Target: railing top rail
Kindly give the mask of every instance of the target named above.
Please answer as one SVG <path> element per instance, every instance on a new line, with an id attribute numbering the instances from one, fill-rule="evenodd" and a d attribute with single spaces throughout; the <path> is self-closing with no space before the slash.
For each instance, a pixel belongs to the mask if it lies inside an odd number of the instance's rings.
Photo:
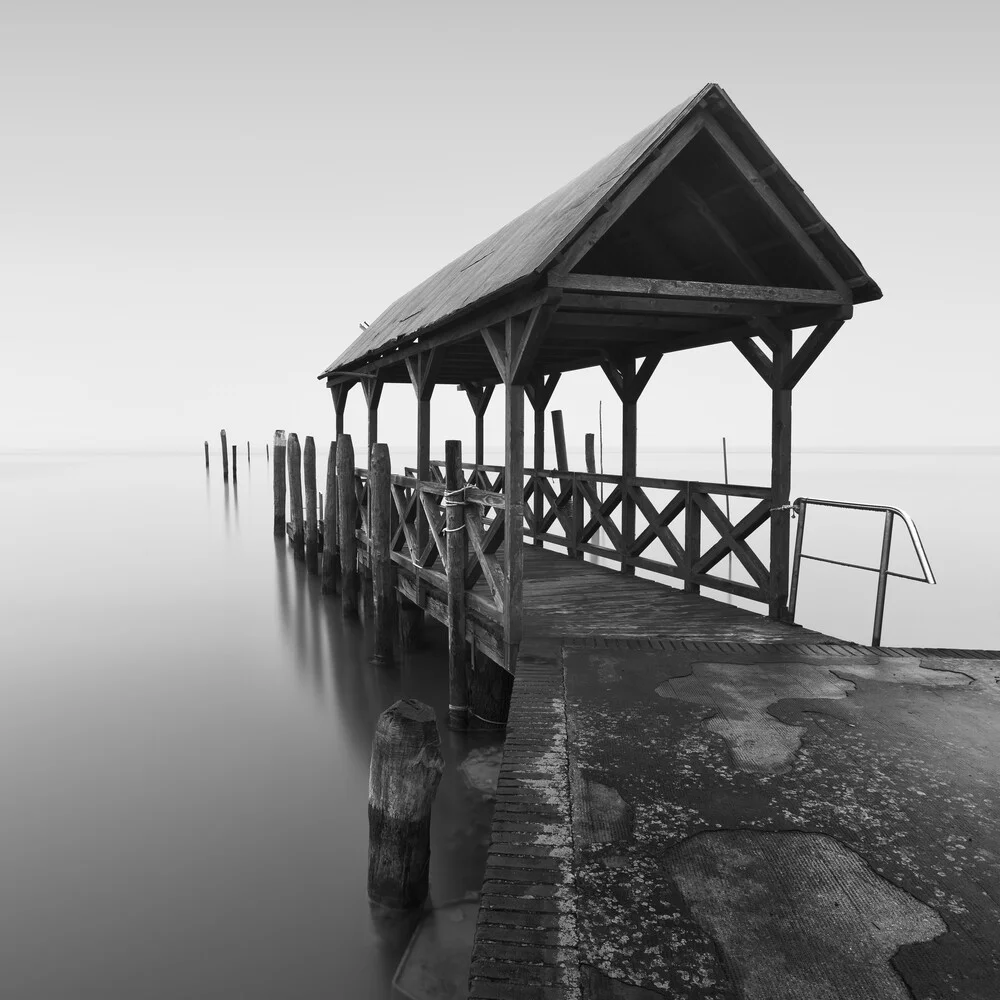
<path id="1" fill-rule="evenodd" d="M 923 582 L 934 585 L 936 580 L 915 524 L 910 516 L 899 508 L 887 505 L 867 504 L 808 497 L 798 497 L 791 506 L 797 511 L 808 505 L 861 510 L 890 514 L 899 517 L 906 526 L 923 574 Z M 833 561 L 811 556 L 802 556 L 819 561 Z M 871 567 L 856 566 L 853 568 L 868 569 Z M 889 575 L 902 576 L 902 574 L 889 572 Z M 915 577 L 906 577 L 912 579 L 920 579 Z"/>

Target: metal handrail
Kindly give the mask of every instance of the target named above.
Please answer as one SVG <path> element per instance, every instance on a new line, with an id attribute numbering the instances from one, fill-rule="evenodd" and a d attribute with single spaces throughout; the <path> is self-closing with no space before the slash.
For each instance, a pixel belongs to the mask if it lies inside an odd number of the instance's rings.
<path id="1" fill-rule="evenodd" d="M 891 576 L 934 585 L 936 581 L 915 524 L 908 514 L 897 508 L 884 505 L 863 504 L 804 497 L 799 497 L 790 506 L 798 518 L 789 595 L 789 611 L 793 622 L 796 607 L 800 562 L 805 559 L 878 573 L 879 577 L 871 646 L 880 647 L 887 582 L 887 578 Z M 885 516 L 880 564 L 877 568 L 801 553 L 807 506 L 811 504 L 817 506 L 883 512 Z M 921 577 L 889 571 L 888 567 L 892 538 L 893 520 L 897 515 L 906 526 L 923 574 Z"/>

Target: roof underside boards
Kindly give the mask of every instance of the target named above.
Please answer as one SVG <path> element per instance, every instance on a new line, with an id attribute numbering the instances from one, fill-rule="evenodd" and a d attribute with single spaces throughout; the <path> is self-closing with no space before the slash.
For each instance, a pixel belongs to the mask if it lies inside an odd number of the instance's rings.
<path id="1" fill-rule="evenodd" d="M 572 274 L 677 280 L 710 288 L 720 301 L 689 300 L 680 292 L 602 294 L 586 286 L 562 292 L 535 366 L 537 371 L 566 370 L 598 363 L 608 349 L 633 356 L 689 348 L 754 333 L 747 323 L 762 315 L 791 328 L 818 322 L 835 311 L 810 308 L 806 302 L 733 302 L 717 283 L 796 289 L 832 289 L 855 304 L 881 297 L 881 292 L 846 245 L 822 217 L 718 86 L 712 83 L 569 184 L 535 206 L 396 301 L 321 375 L 376 368 L 385 381 L 408 381 L 399 350 L 418 338 L 429 343 L 461 322 L 474 330 L 477 315 L 518 310 L 513 297 L 568 282 L 557 274 L 560 256 L 608 205 L 629 204 L 572 269 Z M 448 345 L 438 380 L 444 382 L 496 382 L 496 372 L 480 337 Z M 643 191 L 639 170 L 653 162 L 654 178 Z M 654 159 L 663 148 L 672 155 Z"/>

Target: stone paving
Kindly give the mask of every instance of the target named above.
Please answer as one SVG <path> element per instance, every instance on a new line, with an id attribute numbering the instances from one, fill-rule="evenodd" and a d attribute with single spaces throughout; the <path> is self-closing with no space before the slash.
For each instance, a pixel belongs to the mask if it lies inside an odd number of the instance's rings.
<path id="1" fill-rule="evenodd" d="M 661 997 L 770 999 L 1000 998 L 1000 654 L 938 650 L 875 650 L 841 644 L 720 642 L 589 637 L 533 645 L 516 679 L 470 977 L 470 998 L 570 998 L 638 1000 Z"/>

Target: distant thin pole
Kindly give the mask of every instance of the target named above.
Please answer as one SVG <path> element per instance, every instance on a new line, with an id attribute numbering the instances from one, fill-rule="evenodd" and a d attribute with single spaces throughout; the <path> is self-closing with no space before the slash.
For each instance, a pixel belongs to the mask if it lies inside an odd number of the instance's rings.
<path id="1" fill-rule="evenodd" d="M 726 436 L 722 437 L 722 446 L 724 470 L 724 482 L 727 487 L 729 484 L 727 447 Z M 730 501 L 728 492 L 725 497 L 726 517 L 727 521 L 731 524 Z M 728 572 L 729 580 L 732 581 L 732 550 L 730 549 L 728 556 Z"/>
<path id="2" fill-rule="evenodd" d="M 247 458 L 249 464 L 250 462 L 250 443 L 251 442 L 247 441 Z"/>
<path id="3" fill-rule="evenodd" d="M 269 463 L 269 444 L 266 444 L 266 459 Z"/>

